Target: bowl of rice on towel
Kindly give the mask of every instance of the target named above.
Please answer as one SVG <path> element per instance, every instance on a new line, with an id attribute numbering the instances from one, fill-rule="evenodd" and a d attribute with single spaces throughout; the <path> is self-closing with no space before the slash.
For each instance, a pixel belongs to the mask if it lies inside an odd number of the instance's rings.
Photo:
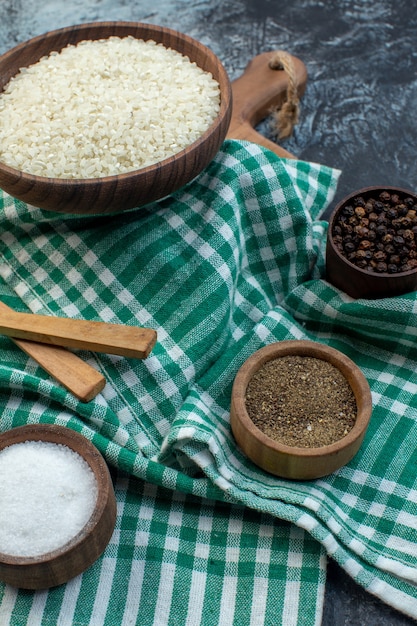
<path id="1" fill-rule="evenodd" d="M 231 84 L 223 65 L 211 50 L 189 36 L 164 27 L 136 22 L 97 22 L 68 27 L 46 33 L 18 45 L 0 57 L 0 188 L 14 197 L 39 208 L 61 213 L 88 214 L 121 212 L 163 198 L 192 180 L 205 168 L 219 150 L 229 127 L 232 105 Z"/>

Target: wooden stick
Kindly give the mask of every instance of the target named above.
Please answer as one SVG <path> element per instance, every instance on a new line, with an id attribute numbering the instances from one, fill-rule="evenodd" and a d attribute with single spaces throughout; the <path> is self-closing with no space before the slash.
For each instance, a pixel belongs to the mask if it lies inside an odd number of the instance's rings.
<path id="1" fill-rule="evenodd" d="M 146 358 L 152 349 L 156 341 L 156 333 L 154 329 L 94 321 L 58 317 L 16 312 L 12 310 L 6 312 L 0 311 L 0 333 L 14 338 L 38 342 L 50 345 L 101 352 L 134 358 Z"/>
<path id="2" fill-rule="evenodd" d="M 12 338 L 15 344 L 38 363 L 43 369 L 82 402 L 88 402 L 94 398 L 104 387 L 106 383 L 104 376 L 73 353 L 61 347 L 50 346 L 29 341 L 16 339 Z M 0 315 L 7 315 L 14 312 L 11 308 L 0 301 Z"/>
<path id="3" fill-rule="evenodd" d="M 13 339 L 16 345 L 32 358 L 47 372 L 56 380 L 77 397 L 81 402 L 89 402 L 101 392 L 107 382 L 104 376 L 76 355 L 64 348 L 23 340 Z"/>

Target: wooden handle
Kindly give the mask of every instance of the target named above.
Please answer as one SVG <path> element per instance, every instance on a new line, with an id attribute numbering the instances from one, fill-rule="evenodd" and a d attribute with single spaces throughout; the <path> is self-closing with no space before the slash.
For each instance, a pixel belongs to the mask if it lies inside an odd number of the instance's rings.
<path id="1" fill-rule="evenodd" d="M 94 398 L 104 388 L 106 381 L 102 374 L 101 374 L 73 353 L 61 347 L 50 346 L 25 340 L 13 339 L 16 345 L 32 358 L 49 374 L 82 402 L 88 402 Z M 0 301 L 0 315 L 8 315 L 14 311 Z"/>
<path id="2" fill-rule="evenodd" d="M 288 81 L 286 73 L 282 70 L 270 69 L 269 62 L 275 53 L 267 52 L 255 57 L 250 61 L 242 75 L 232 83 L 233 103 L 232 116 L 227 137 L 235 139 L 242 139 L 252 141 L 270 149 L 280 157 L 295 158 L 292 154 L 256 131 L 254 127 L 269 115 L 274 107 L 282 105 L 286 97 Z M 291 57 L 297 79 L 299 95 L 304 92 L 307 79 L 307 72 L 304 64 L 297 57 Z"/>
<path id="3" fill-rule="evenodd" d="M 21 339 L 64 347 L 89 350 L 96 352 L 101 352 L 134 358 L 145 358 L 151 351 L 156 341 L 156 333 L 153 329 L 94 321 L 55 317 L 28 313 L 21 313 L 11 310 L 6 313 L 0 312 L 0 333 L 16 339 Z"/>

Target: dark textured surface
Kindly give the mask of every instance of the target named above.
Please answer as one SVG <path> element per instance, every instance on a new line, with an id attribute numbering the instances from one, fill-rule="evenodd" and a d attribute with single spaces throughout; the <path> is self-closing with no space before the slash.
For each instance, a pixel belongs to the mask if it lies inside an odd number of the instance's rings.
<path id="1" fill-rule="evenodd" d="M 300 122 L 291 138 L 282 145 L 302 159 L 316 161 L 343 170 L 335 202 L 357 188 L 372 185 L 396 185 L 416 190 L 417 94 L 417 52 L 416 47 L 417 5 L 411 0 L 322 0 L 152 0 L 73 0 L 1 0 L 0 5 L 0 54 L 19 42 L 52 29 L 93 20 L 139 20 L 169 26 L 193 36 L 213 49 L 223 62 L 232 79 L 240 75 L 250 59 L 257 54 L 274 49 L 284 49 L 298 57 L 306 64 L 309 75 L 306 93 L 302 101 Z M 330 561 L 322 626 L 407 626 L 416 622 L 394 610 L 359 587 L 334 563 Z M 269 135 L 268 124 L 262 124 L 261 131 Z"/>

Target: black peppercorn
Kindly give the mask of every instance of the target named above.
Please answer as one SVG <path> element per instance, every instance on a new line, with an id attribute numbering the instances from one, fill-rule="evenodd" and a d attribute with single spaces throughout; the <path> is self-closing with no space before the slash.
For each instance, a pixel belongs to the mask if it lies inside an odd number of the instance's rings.
<path id="1" fill-rule="evenodd" d="M 378 262 L 387 260 L 386 259 L 386 254 L 384 251 L 380 250 L 373 255 L 373 258 Z"/>
<path id="2" fill-rule="evenodd" d="M 355 265 L 360 268 L 363 269 L 367 268 L 368 265 L 366 260 L 365 258 L 361 258 L 356 260 Z"/>
<path id="3" fill-rule="evenodd" d="M 383 190 L 378 196 L 370 197 L 357 196 L 348 204 L 341 209 L 335 220 L 332 234 L 335 244 L 342 254 L 357 266 L 367 271 L 381 273 L 387 272 L 393 274 L 417 267 L 417 202 L 411 197 Z"/>
<path id="4" fill-rule="evenodd" d="M 400 222 L 401 228 L 409 228 L 412 224 L 412 220 L 406 215 L 400 218 Z"/>
<path id="5" fill-rule="evenodd" d="M 359 237 L 361 238 L 365 238 L 367 237 L 369 233 L 369 229 L 359 224 L 354 229 L 355 234 Z"/>
<path id="6" fill-rule="evenodd" d="M 382 202 L 388 202 L 390 201 L 391 197 L 390 193 L 386 190 L 385 190 L 380 193 L 379 198 Z"/>
<path id="7" fill-rule="evenodd" d="M 355 251 L 356 247 L 354 243 L 351 241 L 349 241 L 344 244 L 344 250 L 348 253 Z"/>
<path id="8" fill-rule="evenodd" d="M 343 211 L 343 215 L 347 216 L 345 217 L 350 217 L 354 215 L 354 207 L 349 205 L 348 205 L 344 207 Z"/>
<path id="9" fill-rule="evenodd" d="M 383 238 L 387 233 L 387 228 L 385 224 L 378 224 L 378 225 L 375 230 L 377 235 L 381 238 Z"/>

